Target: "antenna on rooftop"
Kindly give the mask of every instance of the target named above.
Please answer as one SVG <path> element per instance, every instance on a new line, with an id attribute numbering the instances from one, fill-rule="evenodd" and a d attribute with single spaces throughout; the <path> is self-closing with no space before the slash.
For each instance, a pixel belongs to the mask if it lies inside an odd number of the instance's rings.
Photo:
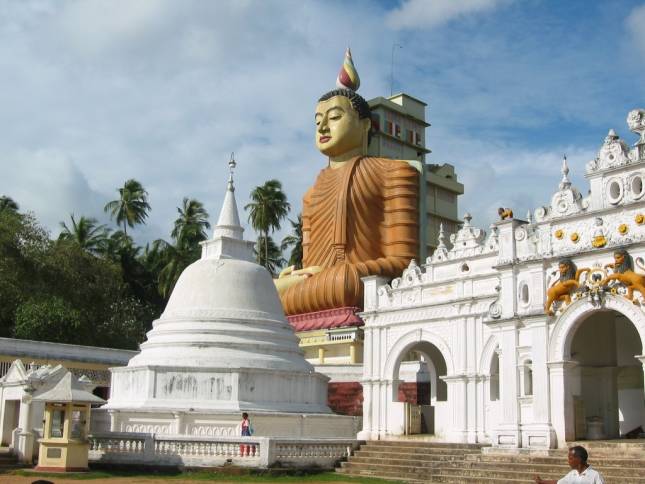
<path id="1" fill-rule="evenodd" d="M 394 74 L 394 56 L 395 50 L 398 46 L 398 48 L 402 48 L 403 46 L 395 42 L 394 41 L 392 45 L 391 58 L 391 69 L 390 90 L 390 96 L 394 95 L 393 94 Z"/>

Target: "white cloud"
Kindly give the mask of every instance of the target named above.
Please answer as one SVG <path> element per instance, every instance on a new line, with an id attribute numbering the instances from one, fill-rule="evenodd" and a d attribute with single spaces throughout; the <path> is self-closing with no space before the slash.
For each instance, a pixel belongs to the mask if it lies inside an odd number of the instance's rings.
<path id="1" fill-rule="evenodd" d="M 626 24 L 631 42 L 631 47 L 638 49 L 645 60 L 645 5 L 640 6 L 635 8 L 631 11 L 626 20 Z"/>
<path id="2" fill-rule="evenodd" d="M 426 28 L 433 28 L 460 18 L 494 9 L 508 0 L 408 0 L 397 9 L 389 13 L 386 20 L 387 25 L 395 29 Z"/>
<path id="3" fill-rule="evenodd" d="M 251 189 L 272 177 L 282 180 L 296 216 L 304 190 L 312 184 L 325 159 L 314 149 L 312 113 L 317 97 L 333 87 L 346 45 L 350 44 L 362 81 L 361 95 L 370 98 L 388 92 L 390 46 L 396 32 L 381 28 L 387 13 L 366 2 L 351 3 L 248 0 L 225 2 L 155 0 L 126 2 L 117 9 L 102 0 L 60 1 L 22 0 L 0 9 L 0 193 L 9 195 L 53 229 L 73 211 L 79 215 L 101 217 L 103 204 L 116 196 L 116 190 L 127 178 L 136 178 L 149 190 L 152 209 L 148 225 L 132 232 L 141 242 L 167 236 L 183 196 L 200 199 L 216 220 L 226 183 L 228 156 L 234 150 L 239 163 L 236 176 L 237 198 L 241 210 Z M 588 35 L 566 33 L 569 44 L 553 46 L 541 33 L 530 35 L 533 21 L 513 12 L 513 22 L 483 27 L 464 22 L 451 28 L 449 38 L 439 31 L 413 31 L 401 34 L 407 47 L 397 54 L 397 79 L 405 91 L 428 102 L 430 163 L 452 162 L 467 188 L 459 211 L 471 210 L 478 224 L 486 225 L 497 205 L 527 206 L 546 203 L 558 181 L 561 152 L 576 153 L 569 145 L 596 149 L 595 139 L 566 141 L 560 131 L 598 129 L 598 145 L 609 127 L 622 128 L 627 110 L 616 98 L 631 89 L 615 84 L 629 77 L 613 75 L 617 68 L 600 72 L 598 66 L 607 63 Z M 442 19 L 480 13 L 502 3 L 500 2 L 408 2 L 388 18 L 425 5 Z M 575 174 L 575 156 L 569 157 Z"/>
<path id="4" fill-rule="evenodd" d="M 105 196 L 92 188 L 85 176 L 78 167 L 68 156 L 56 149 L 22 151 L 4 154 L 4 162 L 15 169 L 5 171 L 0 184 L 0 193 L 8 195 L 18 202 L 22 211 L 34 212 L 39 220 L 56 235 L 59 230 L 59 222 L 68 220 L 70 214 L 92 216 L 106 222 L 102 212 Z"/>

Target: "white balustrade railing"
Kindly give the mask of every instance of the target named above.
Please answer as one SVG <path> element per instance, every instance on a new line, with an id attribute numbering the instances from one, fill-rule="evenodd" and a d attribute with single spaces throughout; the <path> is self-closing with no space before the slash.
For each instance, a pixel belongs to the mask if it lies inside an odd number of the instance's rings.
<path id="1" fill-rule="evenodd" d="M 285 439 L 262 437 L 205 437 L 160 435 L 140 433 L 109 433 L 89 435 L 90 450 L 89 455 L 90 461 L 112 463 L 132 463 L 154 465 L 197 466 L 214 466 L 232 463 L 236 465 L 252 467 L 267 467 L 278 462 L 284 465 L 298 466 L 317 465 L 323 467 L 333 467 L 337 461 L 349 456 L 357 445 L 355 440 L 317 439 Z"/>

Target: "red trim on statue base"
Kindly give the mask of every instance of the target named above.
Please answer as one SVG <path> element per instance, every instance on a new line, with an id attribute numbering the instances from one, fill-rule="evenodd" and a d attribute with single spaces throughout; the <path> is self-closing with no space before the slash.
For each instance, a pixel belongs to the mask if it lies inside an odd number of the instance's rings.
<path id="1" fill-rule="evenodd" d="M 327 310 L 286 316 L 289 322 L 296 332 L 345 327 L 354 327 L 363 326 L 364 322 L 358 315 L 359 308 L 355 307 L 345 307 Z"/>

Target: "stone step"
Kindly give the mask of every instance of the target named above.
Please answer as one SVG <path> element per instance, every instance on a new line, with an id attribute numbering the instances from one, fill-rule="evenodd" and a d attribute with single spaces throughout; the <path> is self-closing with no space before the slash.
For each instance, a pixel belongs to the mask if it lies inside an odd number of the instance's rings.
<path id="1" fill-rule="evenodd" d="M 530 483 L 534 484 L 533 478 L 509 479 L 494 477 L 458 477 L 452 476 L 438 475 L 434 477 L 432 481 L 426 481 L 429 482 L 439 483 L 456 484 L 479 483 L 504 484 L 526 484 Z M 547 476 L 540 476 L 543 478 L 547 478 Z"/>
<path id="2" fill-rule="evenodd" d="M 645 439 L 635 439 L 628 441 L 624 440 L 604 441 L 588 441 L 568 442 L 567 447 L 572 447 L 576 445 L 581 445 L 587 450 L 590 456 L 611 454 L 612 455 L 628 454 L 629 455 L 645 455 Z"/>
<path id="3" fill-rule="evenodd" d="M 548 464 L 556 466 L 562 465 L 566 465 L 566 455 L 560 457 L 533 455 L 492 454 L 468 454 L 463 458 L 467 462 L 485 462 L 496 463 L 500 465 L 505 465 L 508 463 L 518 463 L 525 464 L 529 463 L 542 464 Z M 600 468 L 611 467 L 634 468 L 645 468 L 645 454 L 641 454 L 641 459 L 631 458 L 602 457 L 589 459 L 589 462 L 592 466 Z"/>
<path id="4" fill-rule="evenodd" d="M 459 452 L 449 452 L 419 451 L 415 452 L 409 451 L 402 452 L 398 451 L 389 451 L 382 449 L 362 448 L 354 454 L 366 457 L 387 458 L 408 459 L 429 459 L 442 460 L 440 459 L 451 460 L 458 459 L 463 460 L 467 456 L 477 456 L 480 454 L 474 454 Z"/>
<path id="5" fill-rule="evenodd" d="M 442 465 L 450 464 L 450 461 L 425 459 L 421 460 L 417 459 L 402 459 L 391 457 L 384 458 L 374 457 L 365 457 L 361 455 L 354 455 L 351 460 L 352 463 L 361 464 L 367 467 L 386 462 L 393 465 L 415 467 L 436 468 Z M 460 460 L 456 460 L 453 462 L 463 462 Z"/>
<path id="6" fill-rule="evenodd" d="M 438 463 L 464 462 L 463 456 L 455 455 L 434 455 L 430 454 L 424 456 L 404 454 L 375 453 L 367 451 L 360 450 L 355 452 L 353 459 L 359 459 L 376 463 L 386 461 L 398 461 L 408 463 L 411 465 L 416 465 L 425 462 L 433 464 Z"/>
<path id="7" fill-rule="evenodd" d="M 461 464 L 463 469 L 502 469 L 508 471 L 513 471 L 526 473 L 527 472 L 538 474 L 545 474 L 549 472 L 558 472 L 563 475 L 569 472 L 571 468 L 567 465 L 540 464 L 534 463 L 512 463 L 508 462 L 503 464 L 490 462 L 469 462 Z M 593 466 L 604 475 L 631 477 L 638 478 L 645 478 L 645 467 L 627 468 L 619 466 L 611 466 L 599 467 Z"/>
<path id="8" fill-rule="evenodd" d="M 530 469 L 520 470 L 494 468 L 492 469 L 470 468 L 466 469 L 462 468 L 443 468 L 436 474 L 439 476 L 451 476 L 461 478 L 480 478 L 485 477 L 489 478 L 512 479 L 522 480 L 523 479 L 532 479 L 535 474 L 539 474 L 544 479 L 561 479 L 569 470 L 568 468 L 561 472 L 550 469 L 543 472 L 536 472 Z M 601 471 L 607 484 L 611 483 L 630 484 L 641 484 L 645 483 L 645 477 L 640 477 L 616 475 L 611 473 L 605 473 Z"/>
<path id="9" fill-rule="evenodd" d="M 424 467 L 404 465 L 397 465 L 388 463 L 372 464 L 366 465 L 362 463 L 357 463 L 353 461 L 341 462 L 341 467 L 347 469 L 355 470 L 359 472 L 365 471 L 379 474 L 384 473 L 406 475 L 416 478 L 426 478 L 437 472 L 432 467 Z"/>
<path id="10" fill-rule="evenodd" d="M 411 438 L 412 439 L 367 441 L 366 446 L 379 445 L 379 446 L 384 445 L 394 447 L 416 447 L 439 448 L 464 449 L 470 449 L 479 450 L 485 447 L 491 447 L 487 444 L 478 444 L 456 443 L 437 442 Z"/>
<path id="11" fill-rule="evenodd" d="M 458 447 L 460 448 L 442 447 L 414 446 L 392 446 L 380 444 L 369 444 L 362 447 L 366 450 L 384 452 L 430 454 L 432 453 L 437 454 L 445 454 L 464 455 L 468 453 L 474 453 L 479 454 L 481 449 L 474 448 Z"/>
<path id="12" fill-rule="evenodd" d="M 411 474 L 406 472 L 389 472 L 381 470 L 366 469 L 350 468 L 343 467 L 335 469 L 337 473 L 354 477 L 362 477 L 379 478 L 398 481 L 412 484 L 433 482 L 426 477 L 421 477 L 415 474 Z"/>

